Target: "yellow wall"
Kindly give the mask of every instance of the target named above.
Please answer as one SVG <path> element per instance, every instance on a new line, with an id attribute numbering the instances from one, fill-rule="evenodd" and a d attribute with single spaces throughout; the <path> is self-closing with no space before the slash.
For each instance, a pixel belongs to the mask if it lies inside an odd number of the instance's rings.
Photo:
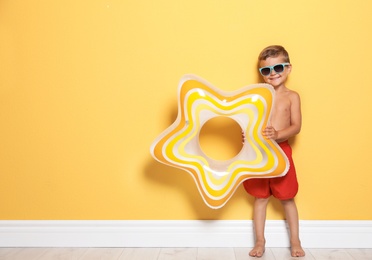
<path id="1" fill-rule="evenodd" d="M 252 200 L 241 187 L 225 207 L 219 210 L 211 210 L 204 204 L 191 177 L 185 172 L 158 163 L 150 156 L 149 148 L 154 139 L 175 120 L 177 112 L 177 83 L 183 74 L 192 73 L 199 75 L 221 89 L 234 90 L 259 81 L 256 69 L 256 58 L 261 49 L 271 44 L 282 44 L 289 50 L 293 67 L 288 86 L 299 92 L 302 98 L 303 128 L 293 145 L 300 186 L 297 201 L 301 219 L 372 219 L 370 203 L 372 178 L 371 149 L 372 118 L 371 107 L 372 39 L 370 32 L 372 25 L 372 2 L 367 0 L 345 1 L 263 1 L 243 0 L 227 1 L 205 0 L 170 1 L 86 0 L 43 1 L 1 0 L 0 5 L 0 219 L 252 219 Z M 268 219 L 283 219 L 280 203 L 273 200 L 268 209 Z"/>

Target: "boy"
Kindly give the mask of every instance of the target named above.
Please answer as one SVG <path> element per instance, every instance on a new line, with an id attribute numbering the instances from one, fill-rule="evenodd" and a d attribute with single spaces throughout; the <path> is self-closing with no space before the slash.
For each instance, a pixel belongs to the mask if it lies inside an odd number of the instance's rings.
<path id="1" fill-rule="evenodd" d="M 304 256 L 305 253 L 301 246 L 299 235 L 299 222 L 297 209 L 294 198 L 298 190 L 298 186 L 295 169 L 292 159 L 292 151 L 288 141 L 289 138 L 299 133 L 301 128 L 301 117 L 300 98 L 298 94 L 285 86 L 286 80 L 292 69 L 287 51 L 282 46 L 274 45 L 265 48 L 260 54 L 258 59 L 259 65 L 259 70 L 265 82 L 273 86 L 275 90 L 275 101 L 270 121 L 268 125 L 263 131 L 263 136 L 276 141 L 288 157 L 290 164 L 290 168 L 288 172 L 285 176 L 276 178 L 266 178 L 250 179 L 244 182 L 244 186 L 247 192 L 255 197 L 253 217 L 254 222 L 255 238 L 256 239 L 254 248 L 250 251 L 249 255 L 255 257 L 261 257 L 265 250 L 265 242 L 264 232 L 266 216 L 266 208 L 271 194 L 282 202 L 290 232 L 291 256 L 296 257 Z"/>

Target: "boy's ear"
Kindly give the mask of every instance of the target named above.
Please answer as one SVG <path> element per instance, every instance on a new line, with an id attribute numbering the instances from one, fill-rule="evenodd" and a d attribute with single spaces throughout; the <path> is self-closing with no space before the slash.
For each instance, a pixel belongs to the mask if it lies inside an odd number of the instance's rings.
<path id="1" fill-rule="evenodd" d="M 288 69 L 288 73 L 290 73 L 292 69 L 292 65 L 290 64 L 289 63 Z"/>

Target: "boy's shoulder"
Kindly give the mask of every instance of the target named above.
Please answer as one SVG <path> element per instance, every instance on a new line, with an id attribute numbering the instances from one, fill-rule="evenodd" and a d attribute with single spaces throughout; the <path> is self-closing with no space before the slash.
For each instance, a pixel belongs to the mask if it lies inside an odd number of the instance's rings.
<path id="1" fill-rule="evenodd" d="M 301 103 L 300 96 L 296 91 L 286 88 L 282 90 L 284 91 L 277 92 L 276 100 L 281 103 L 287 103 L 288 105 L 293 104 L 299 104 Z"/>
<path id="2" fill-rule="evenodd" d="M 284 87 L 286 88 L 281 91 L 280 91 L 276 93 L 282 96 L 286 96 L 290 98 L 299 98 L 300 96 L 297 92 L 293 90 L 286 87 Z"/>
<path id="3" fill-rule="evenodd" d="M 289 89 L 289 95 L 293 97 L 298 98 L 300 97 L 299 93 L 293 90 Z"/>
<path id="4" fill-rule="evenodd" d="M 288 95 L 287 93 L 287 98 L 289 102 L 291 105 L 300 106 L 301 102 L 300 96 L 297 92 L 293 90 L 289 90 Z"/>

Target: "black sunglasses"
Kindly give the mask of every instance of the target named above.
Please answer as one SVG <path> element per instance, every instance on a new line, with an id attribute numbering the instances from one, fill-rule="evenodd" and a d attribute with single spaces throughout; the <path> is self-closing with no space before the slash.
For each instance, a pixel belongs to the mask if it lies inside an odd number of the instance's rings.
<path id="1" fill-rule="evenodd" d="M 284 71 L 284 67 L 290 65 L 290 63 L 279 63 L 281 64 L 276 64 L 272 66 L 270 66 L 259 68 L 259 72 L 260 72 L 262 76 L 267 76 L 271 74 L 272 70 L 279 74 L 283 72 Z"/>

